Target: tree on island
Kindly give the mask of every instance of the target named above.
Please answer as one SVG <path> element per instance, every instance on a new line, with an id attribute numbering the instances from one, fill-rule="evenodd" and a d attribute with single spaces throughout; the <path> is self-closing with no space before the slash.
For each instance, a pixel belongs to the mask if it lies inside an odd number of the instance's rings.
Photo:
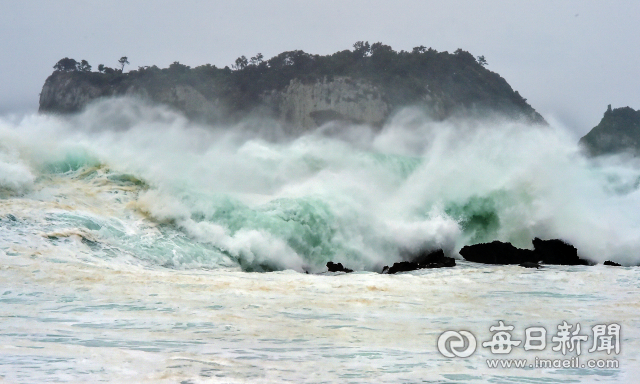
<path id="1" fill-rule="evenodd" d="M 81 60 L 80 64 L 78 64 L 77 68 L 79 71 L 86 72 L 91 72 L 92 66 L 85 60 Z"/>
<path id="2" fill-rule="evenodd" d="M 191 67 L 180 63 L 177 60 L 170 65 L 168 69 L 172 72 L 175 73 L 188 73 Z"/>
<path id="3" fill-rule="evenodd" d="M 236 59 L 235 62 L 235 63 L 232 67 L 237 70 L 241 70 L 245 68 L 248 64 L 248 60 L 247 60 L 246 56 L 242 55 L 242 56 Z"/>
<path id="4" fill-rule="evenodd" d="M 123 72 L 124 67 L 126 64 L 130 64 L 127 57 L 125 55 L 118 60 L 119 64 L 120 62 L 121 68 L 121 72 Z"/>
<path id="5" fill-rule="evenodd" d="M 263 62 L 263 55 L 260 53 L 258 53 L 258 54 L 250 59 L 250 64 L 256 66 Z"/>
<path id="6" fill-rule="evenodd" d="M 477 61 L 480 65 L 484 67 L 488 65 L 488 64 L 484 56 L 482 55 L 477 57 Z"/>
<path id="7" fill-rule="evenodd" d="M 415 47 L 413 48 L 412 53 L 415 54 L 419 54 L 427 52 L 427 48 L 425 46 L 421 45 L 417 47 Z"/>
<path id="8" fill-rule="evenodd" d="M 358 57 L 366 57 L 370 55 L 371 51 L 371 47 L 368 42 L 359 41 L 353 44 L 354 52 L 354 54 Z"/>
<path id="9" fill-rule="evenodd" d="M 57 71 L 62 71 L 66 72 L 71 71 L 76 71 L 77 69 L 78 63 L 76 60 L 65 57 L 57 62 L 54 66 L 53 68 Z"/>
<path id="10" fill-rule="evenodd" d="M 87 60 L 81 60 L 81 62 L 78 62 L 74 59 L 66 57 L 56 63 L 53 68 L 57 71 L 66 72 L 75 71 L 90 72 L 92 67 Z"/>
<path id="11" fill-rule="evenodd" d="M 104 64 L 99 64 L 98 67 L 98 71 L 101 73 L 108 74 L 112 74 L 116 72 L 117 71 L 112 68 L 104 66 Z"/>

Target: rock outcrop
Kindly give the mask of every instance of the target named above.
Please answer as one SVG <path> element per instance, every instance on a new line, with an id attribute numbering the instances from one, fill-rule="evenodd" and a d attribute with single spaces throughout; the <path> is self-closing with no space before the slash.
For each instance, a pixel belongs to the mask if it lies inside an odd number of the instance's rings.
<path id="1" fill-rule="evenodd" d="M 94 81 L 92 77 L 80 72 L 54 72 L 45 82 L 40 94 L 39 107 L 39 112 L 49 112 L 68 113 L 77 112 L 83 109 L 89 103 L 99 98 L 114 95 L 114 91 L 110 87 L 106 87 L 99 83 Z"/>
<path id="2" fill-rule="evenodd" d="M 588 134 L 581 138 L 579 142 L 588 153 L 588 154 L 594 156 L 621 153 L 629 153 L 635 156 L 640 155 L 640 110 L 635 110 L 629 107 L 612 109 L 610 104 L 599 124 L 591 130 Z"/>
<path id="3" fill-rule="evenodd" d="M 351 273 L 354 271 L 351 269 L 346 268 L 341 264 L 343 263 L 334 263 L 330 261 L 329 261 L 326 265 L 329 272 L 338 272 Z"/>
<path id="4" fill-rule="evenodd" d="M 411 261 L 404 261 L 395 263 L 390 267 L 384 266 L 382 270 L 382 274 L 395 274 L 395 273 L 412 271 L 420 269 L 428 269 L 448 267 L 452 267 L 456 266 L 455 259 L 445 256 L 443 249 L 437 249 L 439 250 L 429 252 L 427 251 L 423 251 L 414 256 Z"/>
<path id="5" fill-rule="evenodd" d="M 479 263 L 504 265 L 505 264 L 514 264 L 537 263 L 538 261 L 532 250 L 522 249 L 517 248 L 511 244 L 498 241 L 494 241 L 490 243 L 482 243 L 469 246 L 465 246 L 458 252 L 465 260 Z"/>
<path id="6" fill-rule="evenodd" d="M 608 260 L 604 262 L 603 265 L 610 266 L 621 267 L 622 265 L 618 263 Z"/>
<path id="7" fill-rule="evenodd" d="M 40 96 L 39 107 L 40 112 L 68 113 L 79 112 L 90 103 L 100 98 L 118 96 L 132 96 L 167 105 L 182 112 L 189 117 L 211 120 L 219 113 L 220 107 L 217 99 L 208 99 L 191 85 L 185 84 L 165 84 L 152 86 L 141 82 L 109 82 L 105 75 L 97 73 L 69 72 L 54 72 L 45 82 Z"/>
<path id="8" fill-rule="evenodd" d="M 559 239 L 543 240 L 536 238 L 532 241 L 534 248 L 533 250 L 523 249 L 517 248 L 511 244 L 497 241 L 490 243 L 482 243 L 469 246 L 465 246 L 458 252 L 468 261 L 489 264 L 498 264 L 502 265 L 517 264 L 524 267 L 531 268 L 537 268 L 539 263 L 554 265 L 593 265 L 589 261 L 579 258 L 577 249 L 571 245 Z"/>
<path id="9" fill-rule="evenodd" d="M 543 240 L 538 238 L 534 238 L 533 242 L 535 258 L 545 264 L 558 265 L 590 265 L 591 263 L 579 257 L 577 248 L 559 239 Z"/>

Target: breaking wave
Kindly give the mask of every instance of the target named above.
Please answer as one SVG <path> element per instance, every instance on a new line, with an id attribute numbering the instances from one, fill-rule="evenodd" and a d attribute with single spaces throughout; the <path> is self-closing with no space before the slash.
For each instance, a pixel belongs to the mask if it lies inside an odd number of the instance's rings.
<path id="1" fill-rule="evenodd" d="M 640 168 L 635 160 L 616 157 L 593 160 L 583 157 L 575 140 L 559 126 L 541 127 L 500 120 L 484 121 L 454 120 L 436 122 L 412 108 L 400 112 L 380 129 L 359 125 L 330 124 L 294 137 L 287 137 L 275 121 L 253 120 L 227 126 L 201 126 L 165 108 L 126 98 L 101 101 L 88 107 L 83 113 L 69 117 L 31 115 L 16 123 L 0 119 L 0 190 L 3 200 L 0 213 L 5 230 L 2 241 L 29 234 L 33 249 L 62 249 L 106 260 L 116 258 L 174 268 L 241 268 L 249 272 L 285 269 L 320 271 L 329 259 L 354 269 L 376 270 L 399 259 L 408 252 L 441 247 L 454 256 L 462 246 L 497 239 L 530 249 L 532 237 L 564 239 L 577 247 L 581 256 L 599 262 L 609 259 L 626 264 L 638 264 L 640 246 Z"/>

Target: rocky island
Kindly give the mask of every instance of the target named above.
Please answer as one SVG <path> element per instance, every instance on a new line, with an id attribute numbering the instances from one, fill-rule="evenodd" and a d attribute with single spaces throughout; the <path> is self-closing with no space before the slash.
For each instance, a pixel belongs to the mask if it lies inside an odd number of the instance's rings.
<path id="1" fill-rule="evenodd" d="M 114 96 L 133 96 L 168 105 L 189 117 L 211 123 L 235 121 L 253 114 L 269 115 L 295 130 L 304 130 L 335 120 L 379 126 L 400 107 L 409 106 L 419 107 L 435 120 L 441 120 L 454 116 L 490 116 L 496 114 L 537 124 L 547 123 L 500 75 L 487 69 L 484 57 L 476 57 L 458 48 L 454 53 L 442 52 L 421 46 L 409 51 L 397 51 L 381 43 L 357 42 L 351 49 L 324 56 L 310 54 L 299 50 L 284 52 L 265 61 L 260 53 L 248 59 L 244 56 L 238 58 L 233 66 L 221 68 L 208 64 L 193 68 L 176 62 L 164 69 L 148 66 L 124 72 L 125 58 L 120 69 L 108 68 L 101 64 L 98 72 L 92 71 L 88 62 L 66 58 L 59 61 L 45 83 L 40 96 L 40 113 L 76 113 L 96 99 Z"/>
<path id="2" fill-rule="evenodd" d="M 590 156 L 594 156 L 621 153 L 628 153 L 635 156 L 640 155 L 640 110 L 635 110 L 629 107 L 618 108 L 612 109 L 610 104 L 608 108 L 599 124 L 595 127 L 586 135 L 580 139 L 580 143 Z"/>

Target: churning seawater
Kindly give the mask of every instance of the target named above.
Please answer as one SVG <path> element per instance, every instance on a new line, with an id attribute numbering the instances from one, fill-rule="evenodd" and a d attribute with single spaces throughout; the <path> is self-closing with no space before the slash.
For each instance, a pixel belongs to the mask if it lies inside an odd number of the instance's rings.
<path id="1" fill-rule="evenodd" d="M 457 267 L 383 276 L 376 272 L 412 251 L 440 247 L 453 256 L 464 245 L 497 239 L 530 248 L 532 237 L 561 238 L 575 245 L 583 257 L 599 262 L 609 259 L 631 266 L 640 263 L 640 166 L 629 158 L 585 159 L 571 137 L 556 127 L 535 127 L 497 120 L 432 122 L 413 109 L 401 112 L 379 131 L 365 126 L 329 125 L 305 134 L 287 135 L 272 121 L 249 120 L 232 126 L 209 127 L 192 123 L 176 113 L 129 99 L 113 99 L 94 104 L 81 114 L 65 118 L 35 115 L 16 121 L 0 120 L 0 376 L 7 382 L 160 382 L 164 383 L 251 382 L 367 383 L 376 382 L 487 382 L 502 383 L 635 382 L 640 350 L 640 272 L 636 267 L 576 266 L 529 270 L 515 266 L 485 266 L 459 261 Z M 615 369 L 489 369 L 485 360 L 496 356 L 481 345 L 473 356 L 449 360 L 436 350 L 437 337 L 446 330 L 469 330 L 481 341 L 492 338 L 488 328 L 501 320 L 515 326 L 514 338 L 522 338 L 525 327 L 543 325 L 553 334 L 561 322 L 581 323 L 585 330 L 596 324 L 620 323 L 622 330 L 620 355 L 590 354 L 590 358 L 617 358 L 621 365 Z M 322 273 L 330 259 L 362 272 L 347 275 Z M 537 355 L 517 349 L 510 357 L 563 356 L 549 349 Z"/>

